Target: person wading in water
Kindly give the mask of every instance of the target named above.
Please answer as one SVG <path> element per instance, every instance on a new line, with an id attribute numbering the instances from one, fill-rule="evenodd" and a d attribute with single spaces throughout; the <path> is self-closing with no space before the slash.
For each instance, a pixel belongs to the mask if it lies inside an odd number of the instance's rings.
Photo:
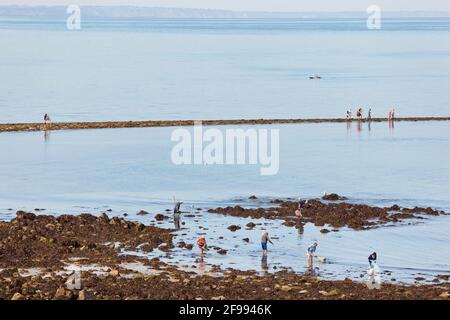
<path id="1" fill-rule="evenodd" d="M 310 267 L 310 269 L 313 265 L 313 257 L 318 257 L 317 253 L 316 252 L 318 244 L 316 240 L 312 245 L 307 248 L 307 259 L 308 267 Z"/>
<path id="2" fill-rule="evenodd" d="M 207 245 L 205 237 L 205 235 L 202 235 L 198 238 L 197 243 L 197 244 L 200 250 L 200 256 L 203 258 L 205 250 L 206 252 L 207 250 Z"/>
<path id="3" fill-rule="evenodd" d="M 373 268 L 376 263 L 377 257 L 377 253 L 375 252 L 373 252 L 368 258 L 370 268 Z"/>
<path id="4" fill-rule="evenodd" d="M 306 201 L 305 201 L 300 198 L 298 200 L 298 208 L 295 212 L 295 214 L 298 218 L 302 218 L 303 216 L 303 211 L 305 207 Z"/>
<path id="5" fill-rule="evenodd" d="M 266 256 L 267 254 L 267 243 L 269 242 L 273 245 L 272 241 L 270 240 L 268 231 L 264 230 L 263 231 L 261 240 L 262 252 L 263 256 Z"/>

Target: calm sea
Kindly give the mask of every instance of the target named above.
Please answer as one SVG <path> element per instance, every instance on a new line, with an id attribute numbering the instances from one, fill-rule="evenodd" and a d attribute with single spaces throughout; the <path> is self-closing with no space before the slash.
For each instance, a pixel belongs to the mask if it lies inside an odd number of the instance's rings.
<path id="1" fill-rule="evenodd" d="M 214 20 L 157 19 L 153 20 L 82 20 L 81 31 L 70 31 L 66 29 L 65 17 L 59 20 L 29 20 L 0 18 L 0 122 L 40 122 L 44 113 L 49 113 L 54 121 L 81 121 L 104 120 L 253 118 L 328 117 L 342 117 L 347 109 L 356 107 L 371 108 L 374 116 L 385 116 L 390 108 L 395 107 L 399 116 L 449 116 L 450 101 L 450 18 L 392 19 L 382 20 L 382 30 L 367 30 L 365 19 Z M 309 80 L 309 75 L 319 74 L 322 80 Z"/>

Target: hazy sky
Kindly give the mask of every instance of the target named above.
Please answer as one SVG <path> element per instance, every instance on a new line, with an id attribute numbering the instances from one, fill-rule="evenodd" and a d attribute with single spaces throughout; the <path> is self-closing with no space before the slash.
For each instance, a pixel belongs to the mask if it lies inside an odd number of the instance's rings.
<path id="1" fill-rule="evenodd" d="M 450 0 L 0 0 L 0 5 L 20 4 L 33 5 L 66 5 L 70 4 L 87 5 L 136 5 L 157 6 L 174 7 L 197 8 L 223 9 L 234 10 L 271 11 L 357 11 L 364 10 L 370 5 L 374 4 L 378 5 L 385 11 L 412 11 L 416 10 L 431 11 L 450 11 Z"/>

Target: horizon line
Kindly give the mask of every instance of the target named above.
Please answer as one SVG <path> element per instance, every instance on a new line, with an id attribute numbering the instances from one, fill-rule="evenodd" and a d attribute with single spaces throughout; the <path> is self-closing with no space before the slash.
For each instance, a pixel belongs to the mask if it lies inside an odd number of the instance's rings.
<path id="1" fill-rule="evenodd" d="M 357 13 L 366 12 L 363 10 L 333 10 L 329 11 L 321 10 L 289 11 L 275 11 L 253 10 L 238 10 L 214 8 L 205 8 L 197 7 L 199 8 L 185 7 L 158 6 L 136 5 L 115 5 L 117 4 L 110 5 L 88 4 L 83 4 L 78 7 L 86 7 L 109 8 L 143 8 L 166 9 L 198 10 L 211 11 L 217 11 L 241 13 L 264 13 L 287 14 L 321 13 Z M 0 4 L 0 8 L 11 7 L 21 7 L 34 8 L 43 7 L 52 8 L 63 7 L 67 7 L 67 5 L 59 4 L 54 5 L 52 4 Z M 389 13 L 450 13 L 450 9 L 445 11 L 443 10 L 382 10 L 382 12 Z"/>

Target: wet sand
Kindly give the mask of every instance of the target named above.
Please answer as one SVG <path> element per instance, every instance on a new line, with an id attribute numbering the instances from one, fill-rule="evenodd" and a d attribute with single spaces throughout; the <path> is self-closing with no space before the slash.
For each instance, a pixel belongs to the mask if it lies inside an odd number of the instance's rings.
<path id="1" fill-rule="evenodd" d="M 151 127 L 193 126 L 195 120 L 157 120 L 155 121 L 128 121 L 94 122 L 55 122 L 46 126 L 42 123 L 22 123 L 0 124 L 0 132 L 40 131 L 49 130 L 99 129 L 112 128 L 128 128 Z M 240 119 L 218 120 L 201 120 L 203 125 L 250 125 L 273 124 L 306 123 L 333 123 L 356 122 L 368 122 L 367 119 L 358 120 L 354 119 L 349 120 L 345 118 L 324 118 L 320 119 Z M 406 121 L 410 122 L 423 121 L 450 121 L 450 117 L 406 117 L 402 118 L 395 118 L 396 122 Z M 372 118 L 370 122 L 387 122 L 388 118 Z"/>
<path id="2" fill-rule="evenodd" d="M 448 299 L 450 287 L 447 278 L 437 279 L 436 284 L 430 285 L 412 286 L 389 284 L 381 284 L 380 289 L 369 289 L 365 283 L 355 282 L 348 279 L 341 281 L 331 281 L 321 280 L 310 274 L 298 274 L 285 270 L 272 274 L 262 275 L 252 271 L 248 272 L 233 270 L 223 271 L 217 268 L 211 273 L 200 274 L 179 269 L 160 262 L 158 258 L 149 259 L 143 256 L 122 254 L 124 250 L 132 252 L 159 250 L 169 252 L 173 247 L 171 230 L 145 225 L 120 218 L 109 218 L 105 213 L 98 217 L 88 214 L 83 214 L 78 216 L 64 215 L 58 217 L 33 214 L 19 211 L 11 222 L 0 222 L 0 299 L 78 299 L 82 300 L 97 299 L 282 299 Z M 81 279 L 80 287 L 75 288 L 66 282 L 75 266 L 79 267 Z"/>

